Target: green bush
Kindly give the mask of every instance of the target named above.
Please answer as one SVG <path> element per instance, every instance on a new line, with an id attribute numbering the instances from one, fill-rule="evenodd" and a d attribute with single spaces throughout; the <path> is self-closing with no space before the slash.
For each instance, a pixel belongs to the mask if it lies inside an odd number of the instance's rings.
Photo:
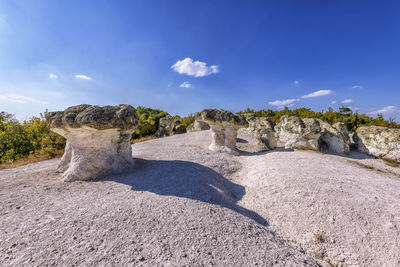
<path id="1" fill-rule="evenodd" d="M 148 136 L 153 135 L 155 134 L 158 128 L 159 124 L 159 119 L 168 115 L 170 115 L 166 112 L 161 110 L 148 108 L 141 106 L 136 107 L 136 111 L 139 117 L 139 121 L 138 126 L 134 133 L 132 135 L 132 139 L 136 139 Z"/>
<path id="2" fill-rule="evenodd" d="M 40 118 L 34 117 L 29 120 L 22 123 L 16 120 L 14 116 L 5 112 L 0 112 L 0 163 L 22 159 L 34 153 L 43 154 L 55 155 L 65 147 L 65 139 L 59 135 L 52 132 L 48 128 L 44 119 Z"/>

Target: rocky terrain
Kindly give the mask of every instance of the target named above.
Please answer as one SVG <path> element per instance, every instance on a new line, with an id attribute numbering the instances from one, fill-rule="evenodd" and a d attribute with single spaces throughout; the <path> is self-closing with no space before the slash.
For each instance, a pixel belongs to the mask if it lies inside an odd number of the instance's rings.
<path id="1" fill-rule="evenodd" d="M 313 151 L 274 150 L 262 153 L 255 136 L 239 130 L 237 146 L 240 156 L 210 151 L 210 131 L 202 131 L 162 138 L 133 145 L 135 168 L 125 173 L 114 175 L 92 182 L 62 182 L 57 169 L 58 160 L 46 161 L 13 169 L 0 171 L 0 237 L 0 259 L 2 266 L 84 265 L 91 266 L 129 265 L 148 266 L 199 266 L 203 265 L 232 266 L 313 266 L 335 264 L 346 266 L 398 266 L 400 258 L 400 210 L 400 168 L 386 165 L 383 161 L 355 152 L 347 156 L 324 154 Z"/>

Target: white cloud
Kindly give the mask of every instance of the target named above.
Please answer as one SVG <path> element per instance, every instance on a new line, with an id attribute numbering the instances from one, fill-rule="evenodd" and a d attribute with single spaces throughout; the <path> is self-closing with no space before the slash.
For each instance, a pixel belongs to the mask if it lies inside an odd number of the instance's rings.
<path id="1" fill-rule="evenodd" d="M 338 102 L 336 101 L 332 101 L 331 104 L 336 104 Z"/>
<path id="2" fill-rule="evenodd" d="M 341 103 L 346 104 L 351 103 L 354 101 L 351 99 L 346 99 L 341 102 Z"/>
<path id="3" fill-rule="evenodd" d="M 328 95 L 335 93 L 331 90 L 318 90 L 320 91 L 316 91 L 312 93 L 302 96 L 301 98 L 312 98 Z"/>
<path id="4" fill-rule="evenodd" d="M 48 102 L 35 99 L 31 97 L 21 95 L 13 94 L 7 94 L 3 95 L 0 95 L 0 101 L 4 101 L 21 104 L 27 104 L 32 103 L 45 105 L 49 104 Z"/>
<path id="5" fill-rule="evenodd" d="M 296 80 L 294 81 L 293 82 L 294 85 L 298 85 L 299 83 L 300 82 Z"/>
<path id="6" fill-rule="evenodd" d="M 191 76 L 198 77 L 202 77 L 210 75 L 219 72 L 219 67 L 216 65 L 206 66 L 208 65 L 204 62 L 198 61 L 192 61 L 194 60 L 190 58 L 186 58 L 182 60 L 178 60 L 175 64 L 171 66 L 172 69 L 180 74 L 185 74 Z"/>
<path id="7" fill-rule="evenodd" d="M 58 76 L 52 73 L 49 75 L 49 78 L 54 79 L 58 78 L 56 77 Z"/>
<path id="8" fill-rule="evenodd" d="M 374 114 L 383 113 L 381 114 L 390 113 L 396 113 L 400 111 L 396 108 L 398 107 L 392 106 L 388 106 L 386 107 L 385 107 L 376 111 L 371 112 L 369 113 Z"/>
<path id="9" fill-rule="evenodd" d="M 184 88 L 192 88 L 192 84 L 191 84 L 187 81 L 183 82 L 182 85 L 181 83 L 179 87 Z"/>
<path id="10" fill-rule="evenodd" d="M 77 74 L 79 75 L 75 75 L 75 78 L 80 79 L 89 80 L 93 79 L 91 77 L 81 74 Z"/>
<path id="11" fill-rule="evenodd" d="M 356 85 L 352 86 L 352 89 L 361 89 L 364 87 L 361 85 Z"/>
<path id="12" fill-rule="evenodd" d="M 286 107 L 290 107 L 294 106 L 294 102 L 299 101 L 298 99 L 287 99 L 285 100 L 278 100 L 270 102 L 269 101 L 269 105 L 275 106 L 279 108 Z"/>

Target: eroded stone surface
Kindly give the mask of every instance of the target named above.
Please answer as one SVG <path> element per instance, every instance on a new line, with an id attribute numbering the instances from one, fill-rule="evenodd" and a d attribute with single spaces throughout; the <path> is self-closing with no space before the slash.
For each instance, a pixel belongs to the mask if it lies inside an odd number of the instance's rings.
<path id="1" fill-rule="evenodd" d="M 229 111 L 220 110 L 212 109 L 206 109 L 202 111 L 195 114 L 196 120 L 206 123 L 211 126 L 211 133 L 212 141 L 209 147 L 210 150 L 218 152 L 224 152 L 235 155 L 239 155 L 239 152 L 236 148 L 237 129 L 244 128 L 248 127 L 248 123 L 245 117 L 241 115 L 236 115 Z"/>
<path id="2" fill-rule="evenodd" d="M 277 139 L 277 147 L 284 147 L 287 149 L 306 149 L 324 152 L 329 152 L 341 154 L 348 154 L 350 150 L 349 143 L 350 145 L 350 138 L 345 124 L 341 123 L 337 123 L 333 126 L 319 119 L 309 118 L 302 119 L 292 116 L 282 116 L 280 123 L 275 126 L 275 128 Z"/>
<path id="3" fill-rule="evenodd" d="M 277 138 L 276 134 L 274 130 L 274 124 L 272 121 L 265 117 L 257 117 L 253 114 L 244 114 L 249 124 L 248 128 L 244 129 L 245 132 L 250 134 L 254 134 L 259 141 L 264 147 L 266 150 L 270 150 L 276 148 L 277 146 Z"/>
<path id="4" fill-rule="evenodd" d="M 86 180 L 95 179 L 109 174 L 119 172 L 133 166 L 132 150 L 130 142 L 131 135 L 137 126 L 138 122 L 138 117 L 134 108 L 129 105 L 107 106 L 102 107 L 87 105 L 72 106 L 64 111 L 46 113 L 46 120 L 51 130 L 65 137 L 67 141 L 65 152 L 58 166 L 58 171 L 63 172 L 63 181 Z"/>
<path id="5" fill-rule="evenodd" d="M 188 132 L 194 132 L 198 131 L 209 130 L 210 128 L 210 127 L 207 123 L 200 121 L 196 120 L 188 126 L 186 130 Z"/>
<path id="6" fill-rule="evenodd" d="M 174 123 L 174 119 L 171 115 L 167 115 L 159 120 L 159 126 L 157 132 L 154 134 L 158 137 L 166 136 L 170 136 L 173 135 L 174 128 L 175 124 Z"/>
<path id="7" fill-rule="evenodd" d="M 391 129 L 386 127 L 371 126 L 367 127 L 360 127 L 356 130 L 357 138 L 357 146 L 359 151 L 376 157 L 388 159 L 400 162 L 400 129 Z"/>

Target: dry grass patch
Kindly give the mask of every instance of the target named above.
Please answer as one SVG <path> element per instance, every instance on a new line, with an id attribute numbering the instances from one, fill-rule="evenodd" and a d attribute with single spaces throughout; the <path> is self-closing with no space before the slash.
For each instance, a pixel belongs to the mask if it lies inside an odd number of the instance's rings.
<path id="1" fill-rule="evenodd" d="M 325 240 L 324 236 L 322 232 L 316 232 L 318 233 L 314 233 L 314 237 L 317 242 L 319 243 L 323 243 Z"/>
<path id="2" fill-rule="evenodd" d="M 382 158 L 382 159 L 385 163 L 386 164 L 392 167 L 398 167 L 400 166 L 400 162 L 399 164 L 397 161 L 387 158 Z"/>
<path id="3" fill-rule="evenodd" d="M 147 141 L 155 139 L 157 139 L 157 137 L 153 135 L 149 136 L 147 136 L 131 140 L 131 143 L 138 143 Z"/>
<path id="4" fill-rule="evenodd" d="M 50 153 L 42 154 L 38 153 L 34 153 L 25 158 L 19 160 L 1 163 L 0 166 L 0 170 L 2 169 L 6 169 L 19 167 L 25 165 L 42 161 L 60 157 L 63 155 L 64 151 L 63 149 Z"/>

